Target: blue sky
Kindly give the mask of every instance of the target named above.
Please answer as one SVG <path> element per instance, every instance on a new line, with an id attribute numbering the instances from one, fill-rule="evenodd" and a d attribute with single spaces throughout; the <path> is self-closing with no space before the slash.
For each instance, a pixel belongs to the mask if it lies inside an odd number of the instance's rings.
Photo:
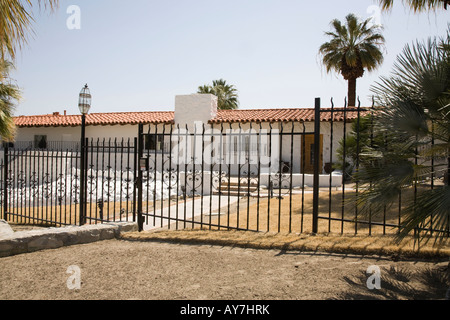
<path id="1" fill-rule="evenodd" d="M 347 85 L 340 75 L 325 73 L 319 61 L 318 47 L 328 39 L 323 32 L 330 30 L 330 21 L 335 18 L 343 20 L 348 13 L 354 13 L 365 19 L 375 13 L 367 9 L 376 4 L 375 0 L 310 1 L 288 0 L 164 0 L 159 1 L 147 0 L 120 1 L 116 0 L 61 0 L 57 13 L 36 12 L 35 35 L 17 56 L 16 69 L 11 75 L 22 90 L 24 100 L 17 106 L 15 115 L 35 115 L 67 110 L 68 114 L 78 114 L 77 102 L 79 90 L 87 83 L 93 96 L 91 112 L 154 111 L 174 110 L 175 95 L 195 93 L 199 86 L 223 78 L 239 90 L 240 109 L 313 107 L 315 97 L 320 97 L 325 108 L 333 96 L 336 105 L 342 105 L 347 92 Z M 381 76 L 390 74 L 396 57 L 408 43 L 434 36 L 444 36 L 450 21 L 450 12 L 413 14 L 398 0 L 392 12 L 382 14 L 379 18 L 384 27 L 383 33 L 386 39 L 385 61 L 382 67 L 358 80 L 357 89 L 363 105 L 370 104 L 370 88 Z M 70 30 L 65 22 L 72 16 L 66 12 L 69 5 L 77 5 L 80 9 L 81 29 Z"/>

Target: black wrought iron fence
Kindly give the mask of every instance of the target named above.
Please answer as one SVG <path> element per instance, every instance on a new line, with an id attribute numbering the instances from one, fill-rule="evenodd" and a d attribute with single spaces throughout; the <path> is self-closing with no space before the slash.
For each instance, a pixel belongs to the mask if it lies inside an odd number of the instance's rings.
<path id="1" fill-rule="evenodd" d="M 366 149 L 377 144 L 389 145 L 389 141 L 376 136 L 371 125 L 374 107 L 335 107 L 333 103 L 328 108 L 322 108 L 317 98 L 313 117 L 288 121 L 276 121 L 237 123 L 206 123 L 187 126 L 168 124 L 138 125 L 136 138 L 128 140 L 106 139 L 86 140 L 84 147 L 45 149 L 4 145 L 0 164 L 1 206 L 3 219 L 21 223 L 44 223 L 57 226 L 112 221 L 138 221 L 141 230 L 160 228 L 178 229 L 191 228 L 297 233 L 312 232 L 367 234 L 398 233 L 404 221 L 405 199 L 415 201 L 424 188 L 435 189 L 447 183 L 445 176 L 433 169 L 441 159 L 432 157 L 421 159 L 418 152 L 414 161 L 430 161 L 432 170 L 424 183 L 415 182 L 402 188 L 397 197 L 398 201 L 380 212 L 362 213 L 358 204 L 362 194 L 371 186 L 371 182 L 358 179 L 358 173 L 367 165 L 364 155 Z M 425 227 L 430 231 L 449 232 L 449 228 L 442 230 Z"/>
<path id="2" fill-rule="evenodd" d="M 265 122 L 202 124 L 197 127 L 170 126 L 159 131 L 154 126 L 140 127 L 140 137 L 158 135 L 162 141 L 170 141 L 169 151 L 164 154 L 148 150 L 139 153 L 142 160 L 148 165 L 142 172 L 144 199 L 157 199 L 146 203 L 140 210 L 144 222 L 141 228 L 192 228 L 225 229 L 295 233 L 314 232 L 365 234 L 397 234 L 403 225 L 406 196 L 416 201 L 419 190 L 416 183 L 404 186 L 399 192 L 397 201 L 381 212 L 361 212 L 359 205 L 363 192 L 370 188 L 372 182 L 359 180 L 358 173 L 364 167 L 362 161 L 366 147 L 375 145 L 374 127 L 369 124 L 373 117 L 374 107 L 348 107 L 335 107 L 333 101 L 329 108 L 321 108 L 319 98 L 316 102 L 314 122 L 307 119 L 285 122 Z M 432 167 L 429 181 L 431 189 L 443 183 L 444 176 L 438 176 Z M 449 232 L 431 228 L 427 231 Z M 418 227 L 415 231 L 420 232 L 426 229 Z M 159 190 L 160 200 L 155 191 Z"/>
<path id="3" fill-rule="evenodd" d="M 447 173 L 450 169 L 450 158 L 419 152 L 419 148 L 427 149 L 435 144 L 435 139 L 425 139 L 419 143 L 416 136 L 415 151 L 406 159 L 407 154 L 391 151 L 399 145 L 388 138 L 389 134 L 381 130 L 377 130 L 378 125 L 374 121 L 377 110 L 374 105 L 364 109 L 360 104 L 356 107 L 349 107 L 345 104 L 343 109 L 335 107 L 331 100 L 331 109 L 320 109 L 321 114 L 330 114 L 329 124 L 330 136 L 340 134 L 338 141 L 329 138 L 328 147 L 331 151 L 329 161 L 331 170 L 339 170 L 343 175 L 343 182 L 341 187 L 336 189 L 332 188 L 330 183 L 327 193 L 323 192 L 315 198 L 318 203 L 315 208 L 319 211 L 317 223 L 320 223 L 320 230 L 324 232 L 364 234 L 396 234 L 403 228 L 406 219 L 405 212 L 411 213 L 412 208 L 418 203 L 421 194 L 430 190 L 436 190 L 448 185 Z M 383 172 L 387 175 L 395 176 L 396 172 L 382 171 L 374 171 L 374 168 L 384 166 L 389 167 L 390 163 L 399 159 L 384 159 L 384 154 L 392 157 L 392 153 L 398 155 L 406 165 L 400 170 L 410 170 L 414 165 L 416 169 L 422 167 L 421 174 L 415 174 L 414 178 L 392 187 L 389 195 L 390 201 L 385 201 L 382 207 L 376 204 L 374 184 L 384 180 L 379 179 L 375 181 L 370 178 L 377 178 L 373 172 Z M 438 215 L 433 212 L 429 213 L 414 230 L 414 235 L 424 232 L 429 235 L 438 234 L 450 236 L 450 216 L 447 210 L 447 215 Z M 440 228 L 436 228 L 433 221 L 439 219 L 444 220 Z M 339 127 L 336 124 L 343 120 L 344 125 Z M 336 154 L 335 160 L 332 159 L 332 153 Z M 314 133 L 318 134 L 319 126 Z"/>
<path id="4" fill-rule="evenodd" d="M 135 213 L 135 202 L 134 181 L 136 167 L 135 162 L 135 141 L 106 139 L 102 140 L 86 140 L 85 171 L 81 171 L 81 148 L 57 148 L 47 149 L 35 148 L 31 145 L 27 148 L 23 148 L 24 144 L 10 145 L 5 145 L 2 151 L 3 154 L 0 173 L 1 187 L 2 218 L 17 223 L 54 225 L 59 226 L 112 221 L 125 221 L 132 220 Z M 83 204 L 85 209 L 83 216 L 80 216 L 80 209 Z M 84 198 L 80 199 L 82 189 L 84 189 Z M 84 175 L 84 185 L 82 185 L 82 175 Z"/>
<path id="5" fill-rule="evenodd" d="M 300 233 L 303 224 L 302 217 L 307 213 L 299 207 L 298 212 L 294 212 L 294 202 L 301 203 L 298 199 L 312 183 L 312 174 L 302 170 L 302 159 L 307 155 L 300 148 L 302 137 L 314 133 L 307 131 L 305 123 L 297 122 L 275 124 L 271 123 L 249 123 L 245 125 L 226 123 L 218 125 L 203 124 L 191 129 L 180 126 L 170 126 L 162 131 L 154 126 L 140 126 L 140 135 L 142 143 L 147 136 L 162 136 L 164 141 L 170 141 L 170 153 L 164 153 L 147 149 L 139 152 L 140 158 L 145 165 L 142 175 L 142 200 L 144 204 L 140 210 L 145 221 L 143 228 L 164 227 L 177 229 L 191 227 L 264 231 L 282 231 L 282 220 L 289 220 L 287 228 L 291 233 L 296 228 Z M 289 208 L 285 208 L 286 198 L 290 203 Z M 260 208 L 263 203 L 265 208 Z"/>
<path id="6" fill-rule="evenodd" d="M 49 141 L 45 140 L 43 141 L 16 141 L 8 144 L 9 148 L 19 151 L 35 150 L 50 151 L 80 151 L 81 146 L 80 141 Z M 0 145 L 0 150 L 4 150 L 4 145 Z"/>

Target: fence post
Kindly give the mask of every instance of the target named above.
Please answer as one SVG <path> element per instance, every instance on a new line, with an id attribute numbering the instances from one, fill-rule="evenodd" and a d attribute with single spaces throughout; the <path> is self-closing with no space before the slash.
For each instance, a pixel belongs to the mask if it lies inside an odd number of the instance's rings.
<path id="1" fill-rule="evenodd" d="M 4 168 L 3 177 L 3 218 L 6 222 L 7 220 L 8 198 L 8 169 L 9 171 L 8 164 L 8 151 L 9 143 L 6 142 L 3 144 L 4 148 L 4 161 L 3 170 Z"/>
<path id="2" fill-rule="evenodd" d="M 138 138 L 139 134 L 138 132 L 138 136 L 134 138 L 133 159 L 133 198 L 132 202 L 133 218 L 133 222 L 137 222 L 137 188 L 138 168 Z"/>
<path id="3" fill-rule="evenodd" d="M 319 166 L 320 162 L 320 116 L 320 106 L 321 102 L 320 98 L 315 98 L 315 107 L 314 130 L 314 167 L 313 190 L 313 212 L 312 231 L 314 234 L 318 233 L 319 197 L 319 178 L 320 170 Z"/>
<path id="4" fill-rule="evenodd" d="M 80 164 L 80 213 L 79 222 L 80 226 L 85 225 L 86 223 L 86 212 L 87 206 L 86 202 L 87 180 L 87 151 L 88 139 L 85 138 L 85 134 L 82 133 L 81 145 Z"/>
<path id="5" fill-rule="evenodd" d="M 143 170 L 141 167 L 141 160 L 143 156 L 143 149 L 144 145 L 143 136 L 143 124 L 140 123 L 138 127 L 138 147 L 137 158 L 136 165 L 137 163 L 138 176 L 136 180 L 137 200 L 137 212 L 138 228 L 139 232 L 143 231 L 143 222 L 144 222 L 142 209 L 143 199 Z"/>

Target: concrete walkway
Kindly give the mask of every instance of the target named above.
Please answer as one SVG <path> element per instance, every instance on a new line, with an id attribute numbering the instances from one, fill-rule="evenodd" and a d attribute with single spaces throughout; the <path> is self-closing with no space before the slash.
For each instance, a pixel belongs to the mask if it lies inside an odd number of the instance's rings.
<path id="1" fill-rule="evenodd" d="M 213 216 L 219 214 L 219 199 L 220 201 L 220 212 L 225 213 L 229 205 L 235 204 L 238 200 L 238 196 L 225 196 L 214 195 L 210 196 L 206 196 L 197 198 L 195 200 L 191 199 L 187 199 L 186 202 L 182 201 L 169 207 L 157 208 L 154 212 L 150 210 L 148 213 L 157 217 L 148 216 L 144 222 L 144 231 L 153 230 L 163 228 L 176 222 L 175 220 L 168 220 L 169 216 L 172 219 L 182 219 L 188 221 L 194 221 L 195 217 L 200 217 L 202 214 L 207 216 L 211 215 Z M 180 221 L 178 222 L 180 225 L 184 222 Z"/>

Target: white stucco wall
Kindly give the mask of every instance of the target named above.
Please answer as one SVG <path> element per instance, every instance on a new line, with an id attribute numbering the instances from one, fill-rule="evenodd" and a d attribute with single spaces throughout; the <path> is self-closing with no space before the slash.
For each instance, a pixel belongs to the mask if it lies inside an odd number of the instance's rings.
<path id="1" fill-rule="evenodd" d="M 34 141 L 34 135 L 46 135 L 48 141 L 65 141 L 80 141 L 80 127 L 34 127 L 30 128 L 17 128 L 16 134 L 15 141 Z"/>
<path id="2" fill-rule="evenodd" d="M 278 171 L 279 159 L 278 155 L 281 148 L 281 161 L 292 163 L 294 172 L 301 172 L 302 142 L 300 132 L 312 133 L 314 129 L 314 123 L 305 123 L 305 129 L 301 123 L 294 123 L 294 135 L 291 135 L 292 129 L 292 123 L 273 123 L 272 128 L 272 140 L 263 135 L 261 143 L 266 143 L 267 153 L 270 144 L 272 151 L 271 166 Z M 234 123 L 222 125 L 216 124 L 212 125 L 206 124 L 205 128 L 206 134 L 204 144 L 205 148 L 209 146 L 211 140 L 210 131 L 214 133 L 223 128 L 225 135 L 228 131 L 232 134 L 222 136 L 223 149 L 236 148 L 238 152 L 233 151 L 224 159 L 224 163 L 232 165 L 232 174 L 238 174 L 238 165 L 246 155 L 241 152 L 242 145 L 233 146 L 234 141 L 229 141 L 235 137 L 238 142 L 240 135 L 243 141 L 245 135 L 251 131 L 255 133 L 264 130 L 270 131 L 269 123 L 244 123 L 240 124 Z M 138 125 L 116 125 L 112 126 L 86 126 L 86 137 L 96 143 L 121 141 L 134 143 L 134 139 L 138 134 Z M 34 135 L 47 135 L 47 141 L 71 141 L 78 142 L 80 138 L 81 127 L 37 127 L 35 128 L 18 128 L 16 141 L 34 141 Z M 323 137 L 323 164 L 337 161 L 336 151 L 343 136 L 343 122 L 333 122 L 333 145 L 331 145 L 331 124 L 324 121 L 321 125 L 321 133 Z M 157 134 L 166 134 L 164 142 L 166 147 L 170 146 L 170 132 L 173 136 L 172 150 L 176 145 L 177 127 L 168 124 L 144 125 L 144 133 Z M 202 150 L 201 127 L 197 128 L 196 152 L 198 162 L 202 157 Z M 258 143 L 258 136 L 249 137 L 250 143 Z M 253 161 L 258 161 L 254 158 L 258 154 L 253 152 Z M 276 141 L 282 136 L 281 145 Z M 193 126 L 188 133 L 194 133 Z M 205 154 L 203 157 L 208 160 L 209 155 Z M 193 152 L 193 143 L 191 143 L 191 152 Z M 215 138 L 220 141 L 220 134 Z M 186 126 L 180 126 L 184 131 Z M 184 140 L 184 133 L 180 134 Z"/>
<path id="3" fill-rule="evenodd" d="M 185 128 L 187 124 L 190 131 L 193 131 L 194 125 L 197 122 L 205 123 L 206 124 L 212 119 L 216 117 L 217 113 L 217 104 L 218 102 L 217 97 L 211 94 L 194 94 L 190 95 L 180 95 L 176 96 L 175 101 L 175 111 L 174 120 L 175 124 Z"/>
<path id="4" fill-rule="evenodd" d="M 46 127 L 18 128 L 15 141 L 34 141 L 34 135 L 47 135 L 47 141 L 79 141 L 81 136 L 81 126 L 76 127 Z M 129 138 L 132 140 L 137 137 L 138 129 L 138 125 L 116 125 L 114 126 L 86 126 L 86 137 L 93 140 L 108 138 L 114 139 L 116 138 L 120 140 Z"/>

